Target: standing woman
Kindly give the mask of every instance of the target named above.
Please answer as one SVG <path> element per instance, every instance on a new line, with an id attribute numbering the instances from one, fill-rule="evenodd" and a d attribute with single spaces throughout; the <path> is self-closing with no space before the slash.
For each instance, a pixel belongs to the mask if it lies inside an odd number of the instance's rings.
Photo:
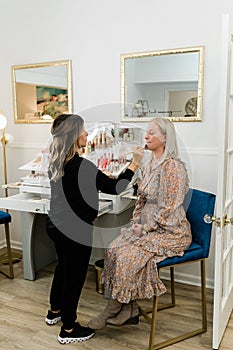
<path id="1" fill-rule="evenodd" d="M 188 175 L 184 164 L 178 157 L 175 129 L 173 123 L 165 118 L 155 118 L 149 123 L 145 137 L 147 148 L 150 152 L 150 159 L 141 166 L 142 178 L 138 191 L 138 197 L 132 219 L 132 226 L 128 228 L 123 228 L 121 233 L 109 246 L 106 255 L 102 281 L 110 292 L 110 298 L 106 307 L 100 315 L 90 321 L 88 325 L 94 329 L 101 329 L 108 324 L 119 326 L 128 323 L 134 324 L 138 323 L 139 309 L 135 300 L 151 298 L 155 295 L 159 296 L 166 292 L 166 287 L 159 278 L 157 268 L 157 263 L 169 257 L 176 256 L 182 256 L 184 251 L 191 244 L 191 230 L 183 206 L 184 197 L 188 190 Z M 119 312 L 116 316 L 112 316 L 111 306 L 114 303 Z"/>
<path id="2" fill-rule="evenodd" d="M 142 148 L 137 148 L 133 154 L 133 161 L 126 170 L 116 179 L 112 179 L 98 170 L 94 164 L 80 156 L 82 148 L 86 146 L 88 133 L 84 130 L 84 121 L 80 116 L 73 114 L 62 114 L 54 120 L 51 130 L 53 138 L 50 148 L 50 154 L 49 175 L 51 187 L 51 194 L 50 209 L 46 224 L 47 233 L 54 242 L 58 259 L 53 278 L 50 294 L 50 309 L 45 319 L 47 325 L 53 325 L 61 320 L 63 324 L 57 340 L 63 344 L 84 341 L 94 336 L 94 331 L 88 327 L 81 326 L 76 320 L 78 303 L 85 280 L 92 248 L 93 222 L 98 214 L 98 192 L 100 191 L 111 194 L 119 194 L 127 187 L 140 163 L 144 152 Z"/>

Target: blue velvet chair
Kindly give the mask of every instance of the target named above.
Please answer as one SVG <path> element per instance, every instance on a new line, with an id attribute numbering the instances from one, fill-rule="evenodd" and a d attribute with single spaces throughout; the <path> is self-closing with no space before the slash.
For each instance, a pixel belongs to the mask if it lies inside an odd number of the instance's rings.
<path id="1" fill-rule="evenodd" d="M 10 238 L 9 224 L 11 221 L 11 216 L 8 212 L 0 211 L 0 224 L 4 224 L 5 228 L 5 235 L 7 248 L 7 252 L 9 269 L 9 274 L 5 273 L 5 272 L 0 270 L 1 273 L 8 277 L 12 279 L 14 278 L 13 266 L 11 249 Z M 5 254 L 4 256 L 4 262 L 5 260 Z M 1 262 L 1 258 L 0 260 Z"/>
<path id="2" fill-rule="evenodd" d="M 209 224 L 204 221 L 204 216 L 207 214 L 214 215 L 215 195 L 213 194 L 194 189 L 190 189 L 185 198 L 184 205 L 187 217 L 191 225 L 192 237 L 192 242 L 189 248 L 187 249 L 182 257 L 176 257 L 168 258 L 158 264 L 158 272 L 164 268 L 170 268 L 171 290 L 171 303 L 164 305 L 158 306 L 158 297 L 154 296 L 153 301 L 152 316 L 150 316 L 151 312 L 146 311 L 140 308 L 142 315 L 147 319 L 151 326 L 150 331 L 149 350 L 160 349 L 196 335 L 207 331 L 206 295 L 205 259 L 208 258 L 211 238 L 212 223 Z M 176 265 L 195 263 L 200 261 L 201 281 L 201 293 L 202 315 L 202 323 L 201 327 L 190 332 L 184 333 L 178 336 L 159 343 L 155 343 L 156 321 L 157 311 L 175 306 L 175 288 L 174 269 Z M 176 320 L 172 318 L 171 322 L 176 322 Z"/>

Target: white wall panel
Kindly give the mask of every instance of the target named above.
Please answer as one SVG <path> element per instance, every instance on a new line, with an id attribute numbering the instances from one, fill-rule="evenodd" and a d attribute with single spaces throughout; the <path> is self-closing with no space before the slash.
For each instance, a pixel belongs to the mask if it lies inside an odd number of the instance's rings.
<path id="1" fill-rule="evenodd" d="M 37 2 L 29 0 L 0 0 L 1 15 L 0 28 L 1 51 L 0 64 L 0 110 L 4 111 L 8 119 L 7 132 L 13 134 L 15 142 L 7 148 L 8 182 L 18 181 L 21 175 L 18 167 L 32 159 L 37 152 L 47 143 L 50 137 L 50 125 L 36 125 L 14 124 L 11 73 L 11 66 L 69 59 L 72 61 L 74 111 L 83 114 L 86 120 L 109 120 L 120 121 L 120 54 L 125 53 L 205 45 L 203 122 L 180 122 L 175 124 L 180 139 L 185 147 L 185 156 L 189 160 L 188 167 L 193 187 L 213 192 L 216 192 L 217 174 L 217 155 L 218 141 L 217 137 L 219 114 L 219 93 L 222 14 L 227 13 L 233 15 L 232 0 L 225 0 L 218 2 L 196 0 L 191 12 L 186 0 L 174 1 L 162 2 L 151 0 L 117 0 L 113 1 L 105 0 L 76 0 L 41 0 Z M 19 213 L 13 213 L 13 222 L 11 226 L 13 245 L 19 246 L 21 242 L 20 219 Z M 211 280 L 213 276 L 213 258 L 211 254 L 208 264 L 207 277 Z M 0 183 L 3 183 L 2 167 L 0 167 Z M 140 123 L 141 127 L 146 127 L 145 123 Z M 2 154 L 0 154 L 0 164 L 2 164 Z M 0 190 L 2 196 L 4 191 Z"/>

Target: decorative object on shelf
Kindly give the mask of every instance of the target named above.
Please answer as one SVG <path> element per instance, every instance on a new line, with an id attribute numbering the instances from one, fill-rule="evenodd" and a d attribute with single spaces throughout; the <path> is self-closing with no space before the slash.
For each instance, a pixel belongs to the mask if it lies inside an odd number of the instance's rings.
<path id="1" fill-rule="evenodd" d="M 190 98 L 185 105 L 185 111 L 186 113 L 185 118 L 187 115 L 187 117 L 191 116 L 195 116 L 197 112 L 197 97 L 192 97 L 194 98 Z"/>
<path id="2" fill-rule="evenodd" d="M 175 113 L 180 113 L 183 111 L 181 110 L 170 110 L 168 111 L 159 111 L 156 113 L 161 114 L 159 113 L 163 114 L 167 114 L 170 116 L 168 117 L 172 117 L 174 114 Z"/>
<path id="3" fill-rule="evenodd" d="M 147 122 L 154 118 L 156 111 L 173 111 L 165 116 L 173 121 L 202 121 L 203 99 L 204 61 L 204 46 L 152 51 L 121 54 L 121 65 L 120 69 L 121 75 L 121 120 L 124 122 Z M 192 104 L 192 111 L 185 112 L 185 104 L 182 108 L 182 114 L 180 111 L 180 106 L 178 106 L 181 102 L 178 95 L 180 95 L 180 99 L 187 101 L 191 97 L 196 97 L 196 106 L 194 111 L 194 105 L 195 101 L 190 101 Z M 178 94 L 175 98 L 176 102 L 174 106 L 170 105 L 169 94 Z M 186 98 L 187 92 L 192 92 L 191 96 Z"/>
<path id="4" fill-rule="evenodd" d="M 149 109 L 149 105 L 147 100 L 138 100 L 136 104 L 134 106 L 132 112 L 132 117 L 148 117 Z"/>

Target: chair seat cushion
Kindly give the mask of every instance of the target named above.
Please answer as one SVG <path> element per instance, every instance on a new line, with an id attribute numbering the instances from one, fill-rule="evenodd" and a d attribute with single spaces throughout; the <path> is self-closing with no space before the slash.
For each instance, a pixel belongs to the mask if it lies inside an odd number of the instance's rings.
<path id="1" fill-rule="evenodd" d="M 0 224 L 8 223 L 11 222 L 11 216 L 10 214 L 6 212 L 0 211 Z"/>
<path id="2" fill-rule="evenodd" d="M 184 255 L 182 256 L 177 256 L 169 258 L 167 258 L 159 263 L 157 264 L 158 269 L 174 265 L 196 260 L 203 258 L 203 247 L 200 245 L 194 242 L 192 242 L 189 248 L 184 251 Z"/>

